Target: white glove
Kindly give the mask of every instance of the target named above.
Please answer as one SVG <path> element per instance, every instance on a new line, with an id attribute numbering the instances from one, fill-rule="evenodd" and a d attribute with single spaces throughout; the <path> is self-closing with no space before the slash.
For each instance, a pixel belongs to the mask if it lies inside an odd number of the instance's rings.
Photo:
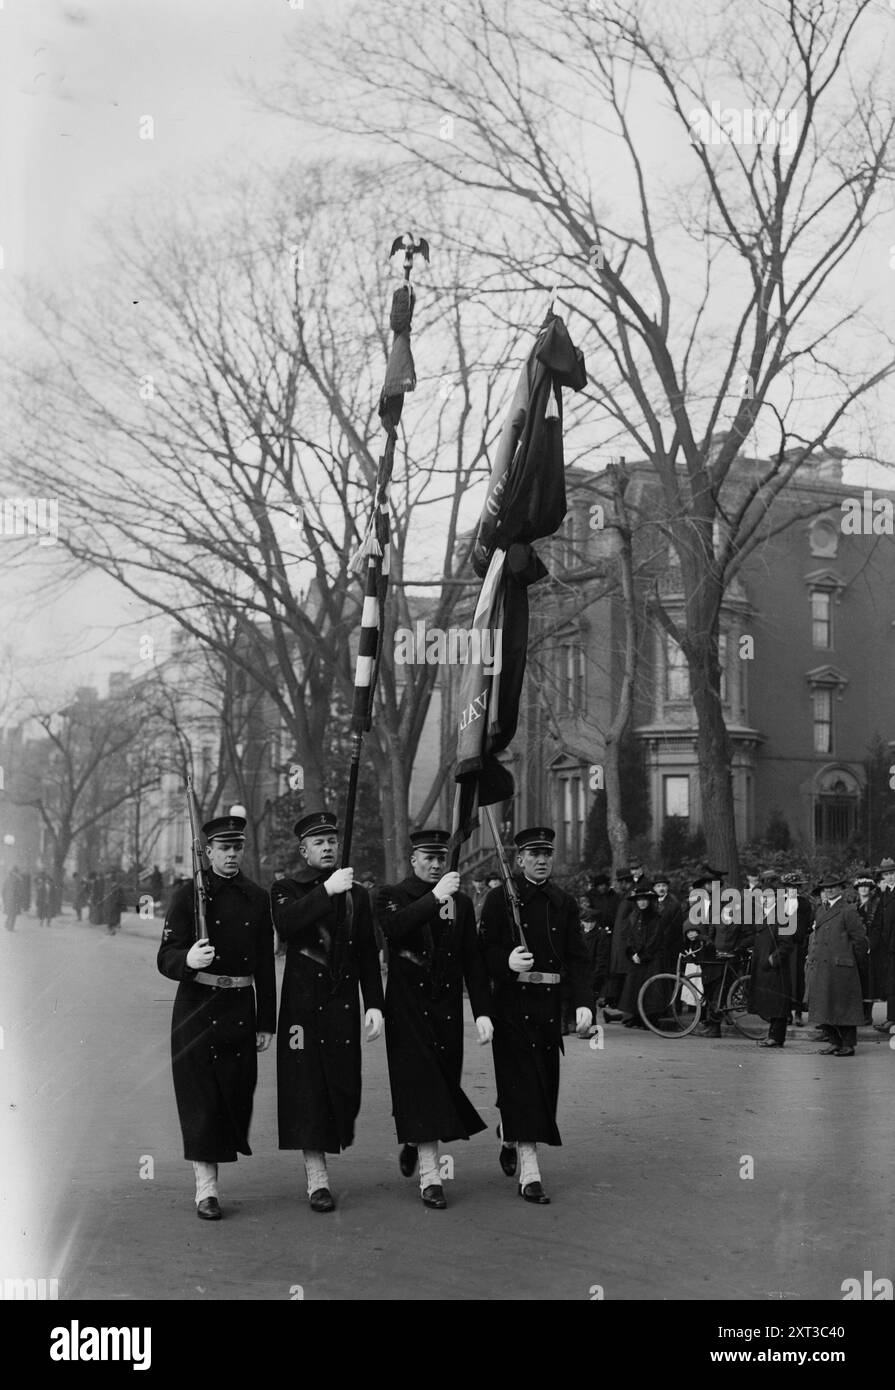
<path id="1" fill-rule="evenodd" d="M 441 877 L 432 890 L 435 897 L 438 899 L 446 898 L 455 894 L 459 891 L 460 885 L 460 876 L 458 872 L 454 871 L 449 871 Z"/>
<path id="2" fill-rule="evenodd" d="M 583 1034 L 592 1027 L 593 1017 L 591 1010 L 586 1007 L 579 1007 L 576 1011 L 576 1030 L 579 1034 Z"/>
<path id="3" fill-rule="evenodd" d="M 517 946 L 510 954 L 508 960 L 509 968 L 518 973 L 526 972 L 532 969 L 534 961 L 532 953 L 521 946 Z"/>
<path id="4" fill-rule="evenodd" d="M 189 968 L 196 970 L 202 969 L 214 960 L 215 950 L 206 936 L 194 943 L 189 949 L 186 956 L 186 963 Z"/>
<path id="5" fill-rule="evenodd" d="M 489 1016 L 481 1016 L 475 1019 L 478 1036 L 479 1044 L 486 1044 L 492 1041 L 493 1037 L 493 1024 Z"/>
<path id="6" fill-rule="evenodd" d="M 367 1036 L 367 1041 L 372 1041 L 379 1037 L 381 1033 L 383 1025 L 383 1015 L 381 1011 L 375 1008 L 366 1010 L 364 1022 L 365 1027 L 370 1030 Z"/>
<path id="7" fill-rule="evenodd" d="M 325 892 L 330 896 L 347 892 L 351 889 L 353 882 L 353 868 L 347 867 L 336 870 L 324 883 Z"/>
<path id="8" fill-rule="evenodd" d="M 261 1052 L 267 1050 L 273 1037 L 272 1033 L 260 1032 L 256 1034 L 256 1051 Z"/>
<path id="9" fill-rule="evenodd" d="M 632 962 L 636 964 L 640 964 L 641 962 L 639 955 L 635 952 L 632 956 Z"/>

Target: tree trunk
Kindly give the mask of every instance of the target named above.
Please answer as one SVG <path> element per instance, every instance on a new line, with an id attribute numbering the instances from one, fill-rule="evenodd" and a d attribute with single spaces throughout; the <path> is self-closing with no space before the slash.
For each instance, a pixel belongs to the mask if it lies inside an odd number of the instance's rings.
<path id="1" fill-rule="evenodd" d="M 632 537 L 625 501 L 628 478 L 622 467 L 614 466 L 609 471 L 615 518 L 614 528 L 619 539 L 618 557 L 625 629 L 624 668 L 617 708 L 604 741 L 604 781 L 607 805 L 607 833 L 610 845 L 614 873 L 626 864 L 629 857 L 629 831 L 621 813 L 621 796 L 619 766 L 620 743 L 631 717 L 636 676 L 638 640 L 633 568 Z"/>
<path id="2" fill-rule="evenodd" d="M 702 807 L 702 819 L 709 865 L 725 870 L 725 876 L 732 885 L 739 884 L 739 868 L 729 743 L 720 700 L 720 670 L 718 662 L 716 636 L 704 629 L 686 637 L 685 649 L 690 673 L 691 695 L 697 717 L 697 750 Z"/>

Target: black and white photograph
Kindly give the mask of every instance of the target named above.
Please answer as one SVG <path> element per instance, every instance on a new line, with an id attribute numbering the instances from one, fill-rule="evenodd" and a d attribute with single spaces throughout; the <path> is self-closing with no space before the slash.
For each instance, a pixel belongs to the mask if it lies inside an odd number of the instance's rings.
<path id="1" fill-rule="evenodd" d="M 622 1322 L 588 1314 L 600 1375 L 641 1367 L 826 1364 L 860 1373 L 883 1335 L 895 1283 L 895 5 L 888 0 L 0 0 L 0 1300 L 43 1307 L 29 1365 L 121 1361 L 123 1371 L 177 1364 L 173 1329 L 216 1326 L 208 1365 L 228 1366 L 221 1328 L 193 1305 L 238 1302 L 589 1302 L 630 1304 Z M 660 1321 L 634 1342 L 638 1304 Z"/>

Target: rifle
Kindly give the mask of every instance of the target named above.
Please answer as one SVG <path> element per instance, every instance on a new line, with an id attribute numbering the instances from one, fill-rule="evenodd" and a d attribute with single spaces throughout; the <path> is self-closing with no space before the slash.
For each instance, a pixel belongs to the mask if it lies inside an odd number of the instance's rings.
<path id="1" fill-rule="evenodd" d="M 202 849 L 198 824 L 199 816 L 191 776 L 187 776 L 187 806 L 190 822 L 194 896 L 194 922 L 197 941 L 207 937 L 206 906 L 208 895 L 206 879 L 202 863 Z"/>
<path id="2" fill-rule="evenodd" d="M 529 950 L 522 926 L 520 908 L 521 904 L 500 837 L 492 806 L 487 804 L 481 808 L 490 826 L 496 849 L 506 902 L 512 916 L 515 929 L 519 939 L 519 943 L 523 949 Z"/>

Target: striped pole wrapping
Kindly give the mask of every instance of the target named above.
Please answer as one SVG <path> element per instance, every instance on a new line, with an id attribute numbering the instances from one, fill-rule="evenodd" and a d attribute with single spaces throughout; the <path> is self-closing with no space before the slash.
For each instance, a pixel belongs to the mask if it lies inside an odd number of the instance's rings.
<path id="1" fill-rule="evenodd" d="M 379 574 L 382 558 L 371 553 L 367 558 L 367 566 L 359 645 L 355 673 L 352 718 L 352 733 L 363 733 L 370 728 L 370 710 L 374 667 L 379 645 Z"/>

